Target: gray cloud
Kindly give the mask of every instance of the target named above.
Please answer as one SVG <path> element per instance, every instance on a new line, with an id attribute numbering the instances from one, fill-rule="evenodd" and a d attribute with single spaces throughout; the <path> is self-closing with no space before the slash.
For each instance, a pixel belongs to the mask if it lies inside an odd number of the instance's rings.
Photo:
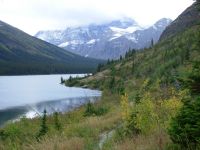
<path id="1" fill-rule="evenodd" d="M 123 16 L 127 16 L 132 18 L 144 25 L 148 25 L 163 17 L 168 17 L 174 19 L 187 7 L 192 4 L 193 0 L 150 0 L 152 1 L 143 0 L 137 1 L 139 0 L 0 0 L 0 20 L 4 21 L 25 31 L 33 35 L 39 30 L 62 29 L 68 26 L 72 26 L 85 25 L 92 23 L 96 23 L 97 24 L 120 18 Z"/>

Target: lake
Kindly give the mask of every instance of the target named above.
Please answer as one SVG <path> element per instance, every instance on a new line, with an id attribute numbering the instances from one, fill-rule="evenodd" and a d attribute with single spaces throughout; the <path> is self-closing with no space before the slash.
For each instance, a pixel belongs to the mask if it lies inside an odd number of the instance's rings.
<path id="1" fill-rule="evenodd" d="M 70 75 L 27 75 L 23 76 L 0 76 L 0 126 L 7 122 L 7 121 L 17 119 L 23 116 L 28 118 L 32 118 L 41 115 L 45 108 L 48 114 L 50 114 L 56 111 L 61 112 L 65 112 L 69 111 L 86 103 L 90 101 L 94 102 L 94 101 L 98 100 L 101 95 L 100 91 L 81 88 L 69 87 L 60 84 L 61 78 L 68 79 Z M 73 74 L 72 78 L 78 75 Z M 84 76 L 83 73 L 77 76 Z"/>

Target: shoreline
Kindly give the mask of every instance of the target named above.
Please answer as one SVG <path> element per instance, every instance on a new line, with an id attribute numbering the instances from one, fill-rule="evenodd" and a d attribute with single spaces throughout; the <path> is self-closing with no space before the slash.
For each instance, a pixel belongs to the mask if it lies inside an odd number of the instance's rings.
<path id="1" fill-rule="evenodd" d="M 22 106 L 17 106 L 0 110 L 0 114 L 3 114 L 0 116 L 4 116 L 4 119 L 0 119 L 0 128 L 4 127 L 7 123 L 11 122 L 15 122 L 20 121 L 20 119 L 24 117 L 28 119 L 33 119 L 41 116 L 44 109 L 48 110 L 47 111 L 47 115 L 49 116 L 53 114 L 54 112 L 65 113 L 72 111 L 88 103 L 89 101 L 93 103 L 100 100 L 102 95 L 102 93 L 99 93 L 100 95 L 91 96 L 81 97 L 67 98 L 58 100 L 54 100 L 41 102 L 35 104 L 31 104 Z M 6 119 L 6 114 L 9 114 L 13 112 L 14 113 L 10 116 L 8 115 Z"/>

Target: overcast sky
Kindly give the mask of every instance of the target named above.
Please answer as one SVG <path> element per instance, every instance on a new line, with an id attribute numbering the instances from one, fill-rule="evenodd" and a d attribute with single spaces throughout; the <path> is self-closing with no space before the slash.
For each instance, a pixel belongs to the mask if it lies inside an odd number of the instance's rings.
<path id="1" fill-rule="evenodd" d="M 124 17 L 130 17 L 142 25 L 150 25 L 159 19 L 164 17 L 174 19 L 185 9 L 193 3 L 193 0 L 0 0 L 0 20 L 4 21 L 32 35 L 34 35 L 37 31 L 42 30 L 63 29 L 69 26 L 73 26 L 86 25 L 90 23 L 97 23 L 97 24 L 106 22 L 110 20 L 117 19 Z"/>

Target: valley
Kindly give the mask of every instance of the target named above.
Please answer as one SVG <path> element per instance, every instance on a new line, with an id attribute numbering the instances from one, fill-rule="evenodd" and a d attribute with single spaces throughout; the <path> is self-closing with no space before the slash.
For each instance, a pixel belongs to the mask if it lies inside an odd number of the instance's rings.
<path id="1" fill-rule="evenodd" d="M 7 106 L 17 106 L 10 111 L 0 111 L 0 115 L 4 114 L 7 118 L 0 116 L 0 124 L 3 119 L 4 126 L 0 128 L 0 149 L 5 150 L 90 150 L 200 150 L 200 144 L 200 59 L 200 1 L 196 0 L 180 14 L 174 21 L 165 18 L 146 28 L 141 26 L 132 19 L 126 18 L 103 24 L 92 24 L 59 30 L 40 31 L 33 37 L 3 22 L 0 22 L 0 74 L 19 74 L 20 67 L 16 65 L 23 63 L 28 66 L 22 68 L 21 74 L 30 73 L 34 74 L 55 73 L 89 73 L 82 75 L 66 75 L 0 76 L 1 107 L 8 108 Z M 9 122 L 10 118 L 17 109 L 20 114 L 15 122 Z M 33 117 L 29 117 L 32 113 L 27 105 L 40 113 Z M 19 110 L 19 106 L 24 106 L 26 110 Z M 35 69 L 30 67 L 39 64 Z M 10 67 L 10 63 L 15 69 Z M 168 8 L 172 11 L 172 7 Z"/>

